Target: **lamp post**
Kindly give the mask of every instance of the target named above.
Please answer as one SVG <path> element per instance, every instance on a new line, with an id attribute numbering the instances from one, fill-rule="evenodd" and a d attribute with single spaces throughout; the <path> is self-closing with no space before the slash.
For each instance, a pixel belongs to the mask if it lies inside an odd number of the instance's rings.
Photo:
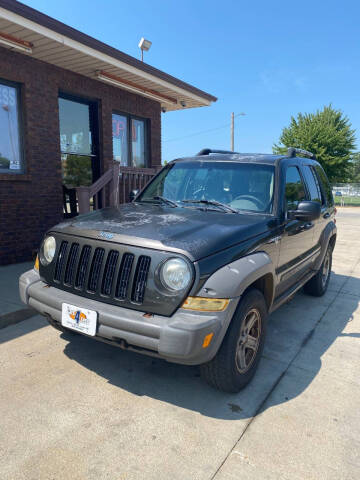
<path id="1" fill-rule="evenodd" d="M 142 37 L 138 45 L 141 51 L 141 60 L 143 63 L 143 52 L 149 50 L 152 44 L 152 42 L 148 40 L 147 40 L 143 37 Z"/>

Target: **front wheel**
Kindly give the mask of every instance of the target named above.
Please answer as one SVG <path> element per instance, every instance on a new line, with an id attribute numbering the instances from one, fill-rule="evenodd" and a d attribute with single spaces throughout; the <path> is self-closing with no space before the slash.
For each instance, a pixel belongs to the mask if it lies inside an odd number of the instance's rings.
<path id="1" fill-rule="evenodd" d="M 267 309 L 264 297 L 259 290 L 253 289 L 244 295 L 240 302 L 219 350 L 216 356 L 209 362 L 200 367 L 202 377 L 212 386 L 222 391 L 231 392 L 237 392 L 247 385 L 254 375 L 258 366 L 263 348 L 266 331 Z"/>
<path id="2" fill-rule="evenodd" d="M 321 296 L 325 294 L 329 284 L 331 272 L 332 262 L 332 249 L 331 245 L 329 245 L 325 254 L 323 261 L 319 270 L 305 285 L 304 288 L 305 292 L 313 296 Z"/>

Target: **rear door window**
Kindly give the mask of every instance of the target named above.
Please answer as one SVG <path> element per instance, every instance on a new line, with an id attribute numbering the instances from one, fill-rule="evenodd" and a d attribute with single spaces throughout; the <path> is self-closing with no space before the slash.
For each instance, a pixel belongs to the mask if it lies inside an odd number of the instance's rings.
<path id="1" fill-rule="evenodd" d="M 326 202 L 328 206 L 333 206 L 334 202 L 331 187 L 326 175 L 324 171 L 320 165 L 316 165 L 315 167 L 316 173 L 320 182 L 322 191 L 326 199 Z"/>
<path id="2" fill-rule="evenodd" d="M 312 201 L 316 201 L 320 203 L 322 203 L 322 198 L 320 186 L 315 173 L 312 168 L 312 167 L 307 165 L 303 167 L 304 174 L 307 186 L 310 194 L 310 198 Z"/>

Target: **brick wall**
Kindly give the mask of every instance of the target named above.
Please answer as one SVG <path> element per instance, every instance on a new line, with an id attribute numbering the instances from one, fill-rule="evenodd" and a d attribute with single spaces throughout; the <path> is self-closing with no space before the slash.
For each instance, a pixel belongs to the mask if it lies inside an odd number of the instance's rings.
<path id="1" fill-rule="evenodd" d="M 150 127 L 150 166 L 161 165 L 161 112 L 159 103 L 126 91 L 45 63 L 24 55 L 0 47 L 0 79 L 21 83 L 22 108 L 24 120 L 24 141 L 26 173 L 22 175 L 12 175 L 0 174 L 0 265 L 28 260 L 33 250 L 37 248 L 45 231 L 62 219 L 62 188 L 58 108 L 58 95 L 60 91 L 98 101 L 100 138 L 100 159 L 102 172 L 106 170 L 112 161 L 112 122 L 111 115 L 113 110 L 125 112 L 149 119 Z"/>

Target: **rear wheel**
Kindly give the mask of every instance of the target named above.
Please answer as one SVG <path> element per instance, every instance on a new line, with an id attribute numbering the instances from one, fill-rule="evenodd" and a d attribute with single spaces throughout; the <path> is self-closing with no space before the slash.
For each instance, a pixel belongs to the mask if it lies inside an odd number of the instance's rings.
<path id="1" fill-rule="evenodd" d="M 202 377 L 211 385 L 220 390 L 228 392 L 237 392 L 247 385 L 254 375 L 259 363 L 264 344 L 266 329 L 267 309 L 264 297 L 260 291 L 253 289 L 248 292 L 241 300 L 220 348 L 216 356 L 209 362 L 200 366 Z"/>
<path id="2" fill-rule="evenodd" d="M 304 287 L 305 292 L 313 296 L 321 296 L 325 294 L 329 284 L 331 272 L 332 262 L 332 249 L 331 245 L 329 245 L 325 254 L 322 265 L 316 275 L 307 282 Z"/>

